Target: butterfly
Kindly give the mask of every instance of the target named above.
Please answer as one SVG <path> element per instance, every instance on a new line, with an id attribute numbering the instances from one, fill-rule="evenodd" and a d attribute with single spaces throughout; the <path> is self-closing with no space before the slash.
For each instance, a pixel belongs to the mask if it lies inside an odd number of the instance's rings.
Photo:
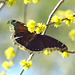
<path id="1" fill-rule="evenodd" d="M 4 1 L 0 1 L 0 11 L 5 4 L 5 2 Z"/>
<path id="2" fill-rule="evenodd" d="M 12 33 L 13 43 L 21 47 L 25 50 L 27 50 L 33 52 L 40 52 L 46 49 L 47 48 L 51 50 L 59 50 L 63 52 L 68 50 L 67 46 L 61 42 L 50 36 L 44 35 L 33 33 L 31 33 L 29 32 L 27 27 L 23 25 L 25 25 L 25 24 L 15 20 L 11 20 L 7 22 L 10 23 L 11 23 L 13 27 L 12 26 L 11 28 L 13 35 Z M 12 29 L 13 28 L 13 31 Z"/>

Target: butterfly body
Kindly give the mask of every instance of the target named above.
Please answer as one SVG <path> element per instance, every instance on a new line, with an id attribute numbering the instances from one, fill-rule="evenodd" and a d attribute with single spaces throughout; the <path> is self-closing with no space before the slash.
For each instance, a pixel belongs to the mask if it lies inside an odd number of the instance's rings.
<path id="1" fill-rule="evenodd" d="M 38 34 L 34 33 L 31 33 L 29 32 L 27 27 L 23 25 L 25 25 L 25 24 L 15 20 L 12 20 L 11 23 L 14 27 L 14 31 L 13 34 L 15 35 L 11 35 L 14 37 L 12 38 L 16 38 L 14 40 L 14 44 L 16 44 L 24 48 L 24 50 L 28 50 L 34 52 L 38 52 L 42 51 L 47 48 L 49 48 L 51 50 L 61 50 L 63 52 L 67 50 L 68 50 L 67 46 L 61 42 L 49 36 L 45 35 Z"/>

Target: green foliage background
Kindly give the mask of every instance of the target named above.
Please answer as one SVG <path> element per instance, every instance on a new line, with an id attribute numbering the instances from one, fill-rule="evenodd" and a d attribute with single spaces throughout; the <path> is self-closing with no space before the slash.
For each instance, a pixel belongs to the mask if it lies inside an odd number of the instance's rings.
<path id="1" fill-rule="evenodd" d="M 46 56 L 43 54 L 35 54 L 35 55 L 32 60 L 33 62 L 33 66 L 29 71 L 25 71 L 23 74 L 23 75 L 27 74 L 28 75 L 75 75 L 75 54 L 70 54 L 70 57 L 66 58 L 62 58 L 59 54 L 58 52 L 54 52 L 54 53 L 48 56 Z M 11 26 L 6 23 L 11 19 L 14 19 L 19 21 L 24 22 L 24 5 L 23 0 L 18 0 L 14 6 L 12 7 L 10 7 L 7 5 L 6 4 L 0 12 L 0 72 L 3 71 L 3 67 L 2 69 L 1 66 L 2 62 L 6 60 L 5 55 L 4 57 L 4 52 L 8 47 L 13 46 L 12 42 L 10 38 L 11 32 L 9 30 L 9 26 Z M 26 21 L 25 19 L 26 23 L 29 19 L 32 19 L 36 21 L 37 22 L 41 22 L 46 23 L 49 15 L 55 6 L 58 2 L 60 0 L 41 0 L 41 2 L 36 4 L 31 3 L 27 5 L 26 16 Z M 70 29 L 75 29 L 75 24 L 72 24 L 72 25 L 68 27 L 68 26 L 64 24 L 60 27 L 56 28 L 53 27 L 53 25 L 49 27 L 46 34 L 55 38 L 61 41 L 67 45 L 70 51 L 71 50 L 75 50 L 75 41 L 73 41 L 70 39 L 68 33 L 72 30 Z M 16 63 L 15 67 L 12 67 L 8 74 L 9 75 L 18 75 L 20 72 L 22 68 L 21 67 L 19 64 L 19 62 L 23 59 L 27 59 L 29 55 L 28 53 L 23 51 L 19 50 L 15 59 L 14 60 L 15 64 Z M 68 9 L 73 10 L 71 11 L 75 12 L 75 0 L 65 0 L 63 4 L 60 6 L 58 10 L 64 10 L 64 11 Z M 14 47 L 16 48 L 15 45 Z M 13 71 L 15 70 L 16 72 Z"/>

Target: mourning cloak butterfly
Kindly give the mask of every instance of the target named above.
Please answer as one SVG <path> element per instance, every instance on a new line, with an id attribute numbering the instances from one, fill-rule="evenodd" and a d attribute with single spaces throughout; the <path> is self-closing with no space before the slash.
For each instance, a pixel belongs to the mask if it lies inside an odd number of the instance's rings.
<path id="1" fill-rule="evenodd" d="M 21 47 L 25 50 L 33 51 L 37 52 L 42 51 L 47 48 L 49 48 L 51 50 L 59 50 L 63 52 L 67 50 L 68 50 L 67 46 L 61 42 L 51 37 L 46 35 L 42 35 L 34 33 L 30 33 L 27 28 L 27 27 L 24 26 L 25 24 L 15 20 L 11 20 L 11 24 L 12 24 L 14 29 L 12 37 L 14 38 L 14 42 L 13 40 L 14 44 L 20 45 L 19 46 Z"/>

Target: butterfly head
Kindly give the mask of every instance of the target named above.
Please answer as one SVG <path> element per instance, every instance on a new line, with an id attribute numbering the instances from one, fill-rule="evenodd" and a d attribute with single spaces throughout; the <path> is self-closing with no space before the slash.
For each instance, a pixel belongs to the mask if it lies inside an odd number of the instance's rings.
<path id="1" fill-rule="evenodd" d="M 8 21 L 7 24 L 10 24 L 11 22 L 12 25 L 16 23 L 16 20 L 12 20 L 12 19 Z"/>

